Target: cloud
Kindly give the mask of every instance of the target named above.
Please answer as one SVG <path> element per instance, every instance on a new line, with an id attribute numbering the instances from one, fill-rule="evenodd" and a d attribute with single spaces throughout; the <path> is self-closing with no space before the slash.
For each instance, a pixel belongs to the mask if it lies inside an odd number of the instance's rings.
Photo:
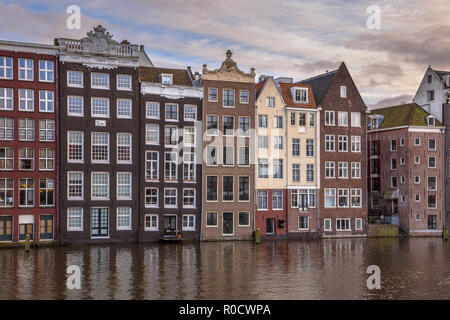
<path id="1" fill-rule="evenodd" d="M 370 110 L 375 109 L 394 106 L 407 103 L 411 103 L 412 101 L 413 96 L 411 95 L 399 95 L 401 96 L 397 96 L 383 99 L 374 104 L 368 105 L 368 109 Z"/>

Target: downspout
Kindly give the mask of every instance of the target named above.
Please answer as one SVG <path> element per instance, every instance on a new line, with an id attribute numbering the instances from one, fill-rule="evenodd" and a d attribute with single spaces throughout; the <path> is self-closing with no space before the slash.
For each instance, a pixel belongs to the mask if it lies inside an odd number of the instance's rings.
<path id="1" fill-rule="evenodd" d="M 317 172 L 317 180 L 316 205 L 318 209 L 317 218 L 317 233 L 319 238 L 321 234 L 320 213 L 321 204 L 320 201 L 320 194 L 321 190 L 322 190 L 320 185 L 321 179 L 321 159 L 320 148 L 321 144 L 320 133 L 320 120 L 321 122 L 320 115 L 321 108 L 320 106 L 317 110 L 316 115 L 316 142 L 315 146 L 316 150 L 316 161 L 318 169 Z"/>
<path id="2" fill-rule="evenodd" d="M 448 172 L 446 171 L 450 170 L 450 169 L 445 166 L 447 152 L 446 151 L 446 145 L 447 137 L 445 131 L 447 123 L 446 118 L 445 105 L 447 104 L 443 104 L 442 107 L 442 120 L 444 127 L 444 128 L 440 130 L 443 132 L 442 147 L 442 165 L 443 171 L 442 188 L 442 192 L 443 202 L 442 200 L 443 208 L 442 212 L 443 234 L 444 238 L 445 236 L 445 231 L 447 227 L 447 223 L 446 219 L 447 215 L 447 209 L 448 203 L 446 195 L 446 179 L 448 179 Z"/>

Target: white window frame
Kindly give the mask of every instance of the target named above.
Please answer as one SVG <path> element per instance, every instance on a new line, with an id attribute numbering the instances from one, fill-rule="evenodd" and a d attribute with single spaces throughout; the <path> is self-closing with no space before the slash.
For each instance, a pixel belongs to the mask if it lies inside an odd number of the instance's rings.
<path id="1" fill-rule="evenodd" d="M 18 79 L 24 81 L 34 81 L 34 61 L 33 59 L 25 58 L 19 58 L 18 61 Z M 25 62 L 24 67 L 20 67 L 21 61 L 23 61 Z M 21 71 L 25 71 L 24 72 L 25 77 L 21 77 Z M 28 77 L 28 71 L 31 71 L 31 77 Z M 29 62 L 31 62 L 31 66 L 30 67 Z"/>
<path id="2" fill-rule="evenodd" d="M 132 135 L 133 134 L 129 133 L 118 132 L 116 136 L 117 149 L 116 150 L 116 159 L 117 163 L 124 163 L 128 164 L 132 163 L 132 155 L 133 151 L 132 144 Z M 129 147 L 129 159 L 127 160 L 121 160 L 120 161 L 119 156 L 122 152 L 121 153 L 120 148 L 126 148 Z M 121 143 L 119 137 L 122 136 L 126 136 L 124 135 L 128 136 L 128 138 L 129 144 L 125 144 Z"/>
<path id="3" fill-rule="evenodd" d="M 130 207 L 117 207 L 116 210 L 116 222 L 117 230 L 132 230 L 132 208 Z M 128 209 L 126 216 L 128 220 L 129 218 L 129 222 L 128 226 L 119 226 L 119 221 L 121 216 L 125 216 L 121 212 L 120 213 L 121 209 Z"/>
<path id="4" fill-rule="evenodd" d="M 132 76 L 128 74 L 117 74 L 116 77 L 116 89 L 122 91 L 131 91 L 132 89 Z M 119 81 L 120 76 L 121 77 L 125 77 L 130 81 L 127 81 L 127 85 L 129 82 L 129 85 L 125 86 L 121 86 L 120 84 L 124 82 Z"/>
<path id="5" fill-rule="evenodd" d="M 159 181 L 159 174 L 160 176 L 159 169 L 159 152 L 154 150 L 146 150 L 145 153 L 145 180 L 148 181 Z M 156 178 L 148 178 L 147 175 L 147 163 L 150 162 L 151 166 L 151 168 L 153 168 L 153 164 L 156 163 Z M 147 155 L 151 153 L 153 153 L 157 155 L 157 159 L 155 160 L 150 160 L 146 159 L 149 157 Z M 153 170 L 150 170 L 150 172 L 153 172 Z"/>
<path id="6" fill-rule="evenodd" d="M 116 102 L 116 117 L 120 119 L 132 119 L 132 99 L 118 98 Z M 123 110 L 126 110 L 124 107 L 126 106 L 122 104 L 126 102 L 127 106 L 125 107 L 127 108 L 129 112 L 126 113 L 126 114 L 119 114 L 119 110 L 122 110 L 122 112 L 123 113 Z M 129 106 L 129 110 L 128 108 Z"/>
<path id="7" fill-rule="evenodd" d="M 325 115 L 324 122 L 326 126 L 335 126 L 335 112 L 333 111 L 327 111 L 329 110 L 325 111 Z M 328 120 L 327 122 L 327 118 L 328 116 Z"/>
<path id="8" fill-rule="evenodd" d="M 67 98 L 67 114 L 68 116 L 72 116 L 83 117 L 84 115 L 84 98 L 81 96 L 77 96 L 69 95 Z M 76 99 L 81 101 L 81 106 L 77 105 L 76 108 L 81 107 L 81 112 L 76 112 L 70 111 L 70 104 L 71 98 L 73 102 L 73 100 Z"/>
<path id="9" fill-rule="evenodd" d="M 151 119 L 160 120 L 160 103 L 156 102 L 147 101 L 146 104 L 146 119 Z M 152 112 L 156 111 L 157 109 L 157 116 L 151 115 Z M 152 110 L 149 109 L 154 107 L 158 107 L 156 109 Z"/>
<path id="10" fill-rule="evenodd" d="M 196 229 L 195 224 L 196 216 L 193 214 L 184 214 L 182 217 L 182 230 L 185 231 L 195 231 Z M 185 222 L 187 222 L 186 226 L 185 223 Z M 192 227 L 191 225 L 192 223 Z"/>
<path id="11" fill-rule="evenodd" d="M 0 108 L 0 110 L 5 111 L 13 111 L 14 109 L 14 89 L 12 88 L 1 87 L 0 90 L 0 100 L 4 101 L 3 102 L 4 107 L 2 108 Z"/>
<path id="12" fill-rule="evenodd" d="M 148 145 L 160 145 L 160 128 L 159 124 L 148 123 L 146 124 L 145 135 L 145 144 Z M 152 136 L 148 133 L 152 133 L 150 132 L 156 133 L 155 140 L 152 140 L 148 139 Z"/>
<path id="13" fill-rule="evenodd" d="M 109 200 L 110 198 L 110 179 L 109 172 L 93 171 L 91 173 L 91 200 Z M 101 187 L 105 187 L 106 185 L 106 196 L 95 196 L 93 195 L 95 186 Z M 106 184 L 102 184 L 94 183 L 94 175 L 102 175 L 107 178 L 106 180 Z"/>
<path id="14" fill-rule="evenodd" d="M 18 110 L 24 112 L 34 112 L 35 108 L 35 99 L 34 90 L 32 89 L 18 89 L 19 103 Z M 25 108 L 21 107 L 22 103 L 23 101 L 25 104 Z M 22 93 L 24 93 L 24 98 L 21 97 Z M 31 103 L 31 108 L 28 107 L 29 103 Z"/>
<path id="15" fill-rule="evenodd" d="M 67 134 L 67 162 L 70 163 L 84 163 L 84 132 L 82 131 L 68 131 Z M 69 150 L 70 145 L 81 146 L 81 160 L 76 160 L 70 159 L 70 154 Z M 70 137 L 71 133 L 81 135 L 81 143 L 71 143 L 71 141 Z"/>
<path id="16" fill-rule="evenodd" d="M 79 171 L 68 171 L 67 174 L 67 199 L 70 200 L 84 200 L 84 176 L 83 172 Z M 70 196 L 70 185 L 71 187 L 70 180 L 70 175 L 72 174 L 76 174 L 81 176 L 81 184 L 75 184 L 72 186 L 80 186 L 81 190 L 81 195 L 80 197 L 76 196 Z"/>
<path id="17" fill-rule="evenodd" d="M 325 188 L 324 191 L 324 207 L 327 208 L 336 208 L 337 206 L 337 197 L 336 188 Z M 326 199 L 327 201 L 327 197 L 329 198 L 333 198 L 334 205 L 328 205 Z"/>
<path id="18" fill-rule="evenodd" d="M 55 98 L 54 91 L 48 90 L 39 90 L 39 112 L 52 113 L 54 113 L 55 109 Z M 45 108 L 42 108 L 42 103 L 44 104 Z M 49 105 L 53 106 L 50 110 Z M 41 96 L 43 93 L 44 97 Z"/>
<path id="19" fill-rule="evenodd" d="M 348 113 L 347 111 L 338 111 L 338 126 L 343 127 L 347 127 L 349 126 L 349 122 Z"/>
<path id="20" fill-rule="evenodd" d="M 361 162 L 351 162 L 351 178 L 354 179 L 361 179 Z"/>
<path id="21" fill-rule="evenodd" d="M 81 207 L 71 207 L 67 208 L 67 231 L 82 231 L 84 230 L 83 225 L 83 208 Z M 80 227 L 71 227 L 71 218 L 80 218 Z M 70 211 L 76 209 L 80 210 L 79 211 L 77 216 L 71 216 L 71 212 Z"/>
<path id="22" fill-rule="evenodd" d="M 159 208 L 159 188 L 157 187 L 145 187 L 144 192 L 144 204 L 145 208 Z M 156 197 L 156 204 L 148 204 L 147 202 L 147 198 L 151 198 L 152 197 Z M 156 190 L 156 195 L 147 195 L 147 190 Z"/>
<path id="23" fill-rule="evenodd" d="M 14 61 L 13 57 L 5 56 L 0 56 L 0 60 L 1 58 L 3 60 L 3 64 L 0 65 L 0 70 L 2 70 L 4 76 L 0 77 L 0 79 L 11 80 L 13 80 L 14 76 Z M 9 77 L 7 76 L 8 72 L 6 71 L 10 71 L 11 76 Z M 9 61 L 11 65 L 12 66 L 7 66 L 7 61 Z"/>
<path id="24" fill-rule="evenodd" d="M 40 60 L 38 61 L 39 73 L 39 82 L 43 82 L 52 83 L 55 81 L 55 65 L 53 61 L 49 60 Z M 45 76 L 43 80 L 41 77 L 41 72 L 44 72 Z M 44 62 L 44 68 L 41 68 L 41 62 Z M 49 80 L 49 74 L 53 75 L 52 76 L 52 80 Z M 49 68 L 49 65 L 51 65 L 51 68 Z"/>
<path id="25" fill-rule="evenodd" d="M 183 208 L 196 208 L 196 189 L 194 188 L 184 188 L 182 189 L 183 193 Z M 185 198 L 191 198 L 191 196 L 186 197 L 185 193 L 184 192 L 188 190 L 194 192 L 192 197 L 193 199 L 193 204 L 191 205 L 186 205 L 185 202 Z"/>
<path id="26" fill-rule="evenodd" d="M 91 117 L 94 118 L 110 118 L 110 99 L 105 97 L 91 97 Z M 101 102 L 106 102 L 107 100 L 107 104 L 105 106 L 103 103 L 100 105 L 94 105 L 95 100 L 97 102 L 103 101 Z M 105 109 L 106 113 L 99 113 L 100 109 Z"/>
<path id="27" fill-rule="evenodd" d="M 340 98 L 347 98 L 347 87 L 345 86 L 340 86 Z"/>
<path id="28" fill-rule="evenodd" d="M 91 162 L 94 163 L 109 163 L 110 161 L 110 149 L 111 151 L 110 144 L 110 137 L 108 132 L 92 132 L 91 135 Z M 107 159 L 105 160 L 94 160 L 94 146 L 107 146 L 107 152 L 106 150 L 107 155 Z M 94 144 L 94 136 L 97 134 L 99 134 L 107 137 L 107 142 L 105 145 L 104 143 L 98 144 Z"/>
<path id="29" fill-rule="evenodd" d="M 130 172 L 117 172 L 116 179 L 116 196 L 117 200 L 132 200 L 132 173 Z M 119 188 L 121 187 L 128 188 L 128 196 L 119 195 Z M 122 175 L 127 175 L 129 178 L 129 183 L 125 184 L 126 183 L 120 183 L 120 178 L 118 177 Z"/>
<path id="30" fill-rule="evenodd" d="M 110 77 L 109 73 L 92 72 L 91 75 L 91 88 L 94 89 L 100 89 L 109 90 L 110 88 Z M 107 84 L 105 85 L 98 84 L 94 84 L 94 77 L 97 76 L 104 76 L 106 75 L 107 77 Z"/>
<path id="31" fill-rule="evenodd" d="M 178 189 L 176 188 L 170 187 L 172 188 L 164 188 L 164 208 L 177 208 L 178 206 Z M 172 195 L 167 196 L 165 192 L 169 190 L 175 190 L 175 205 L 167 204 L 166 203 L 166 198 L 173 197 L 173 195 Z"/>
<path id="32" fill-rule="evenodd" d="M 144 219 L 144 230 L 147 231 L 159 231 L 159 215 L 157 214 L 145 214 Z M 147 227 L 147 218 L 150 218 L 150 225 L 152 225 L 156 220 L 156 225 L 154 228 L 153 226 Z"/>
<path id="33" fill-rule="evenodd" d="M 67 85 L 68 87 L 83 88 L 84 86 L 84 75 L 82 71 L 68 70 L 67 73 Z M 75 75 L 81 75 L 80 80 L 81 78 L 81 82 L 80 84 L 76 83 L 72 83 L 70 82 L 71 78 L 73 79 L 74 77 L 71 77 L 71 73 Z"/>
<path id="34" fill-rule="evenodd" d="M 197 106 L 195 105 L 185 104 L 183 108 L 183 115 L 184 121 L 196 121 L 197 119 Z M 192 112 L 194 115 L 194 117 L 189 117 L 188 118 L 187 113 L 191 114 Z M 190 108 L 192 108 L 192 110 L 190 111 L 186 111 Z"/>

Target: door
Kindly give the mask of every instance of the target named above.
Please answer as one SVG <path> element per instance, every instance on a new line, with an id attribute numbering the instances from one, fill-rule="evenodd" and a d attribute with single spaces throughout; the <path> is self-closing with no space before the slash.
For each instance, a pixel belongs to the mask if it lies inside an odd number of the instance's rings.
<path id="1" fill-rule="evenodd" d="M 266 219 L 266 234 L 274 234 L 275 219 L 271 218 L 267 218 L 269 219 Z"/>
<path id="2" fill-rule="evenodd" d="M 40 216 L 40 239 L 43 240 L 52 240 L 53 238 L 53 216 L 51 215 L 44 215 Z"/>
<path id="3" fill-rule="evenodd" d="M 176 236 L 177 234 L 177 217 L 175 216 L 164 216 L 164 235 L 167 236 Z"/>
<path id="4" fill-rule="evenodd" d="M 109 209 L 107 208 L 93 208 L 91 212 L 91 236 L 94 237 L 108 237 L 109 235 Z"/>
<path id="5" fill-rule="evenodd" d="M 233 217 L 233 212 L 224 212 L 223 215 L 223 234 L 226 235 L 232 235 L 234 234 Z"/>
<path id="6" fill-rule="evenodd" d="M 0 216 L 0 241 L 11 241 L 13 240 L 12 233 L 12 216 Z"/>

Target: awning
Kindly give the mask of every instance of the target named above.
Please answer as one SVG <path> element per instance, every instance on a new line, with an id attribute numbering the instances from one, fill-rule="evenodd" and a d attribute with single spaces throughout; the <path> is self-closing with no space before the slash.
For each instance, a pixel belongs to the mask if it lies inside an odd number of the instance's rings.
<path id="1" fill-rule="evenodd" d="M 384 193 L 384 199 L 387 200 L 391 200 L 398 199 L 399 197 L 399 190 L 397 189 L 390 189 Z"/>

